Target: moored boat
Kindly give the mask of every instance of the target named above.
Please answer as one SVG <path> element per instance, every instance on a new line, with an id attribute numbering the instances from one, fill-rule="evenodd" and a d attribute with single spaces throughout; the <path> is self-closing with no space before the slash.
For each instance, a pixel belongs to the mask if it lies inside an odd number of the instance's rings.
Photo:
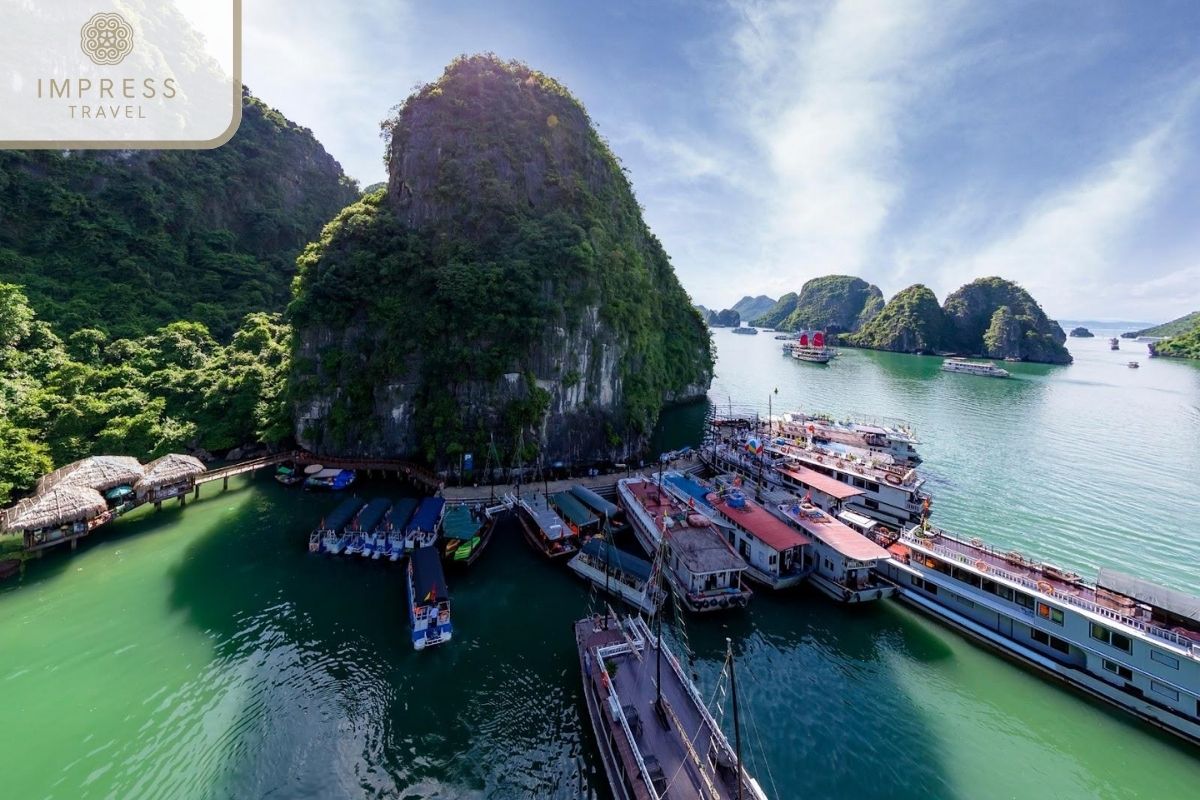
<path id="1" fill-rule="evenodd" d="M 307 475 L 303 485 L 305 490 L 316 490 L 339 491 L 347 488 L 355 482 L 357 476 L 355 470 L 350 470 L 330 468 L 319 470 Z"/>
<path id="2" fill-rule="evenodd" d="M 624 601 L 637 610 L 649 615 L 656 614 L 665 596 L 654 580 L 654 565 L 644 559 L 619 549 L 603 536 L 595 536 L 586 541 L 575 556 L 568 563 L 569 568 L 601 590 Z"/>
<path id="3" fill-rule="evenodd" d="M 737 709 L 737 694 L 731 649 L 727 652 L 726 672 L 734 707 L 734 730 L 738 748 L 731 745 L 678 659 L 641 618 L 627 618 L 623 623 L 611 615 L 580 620 L 574 626 L 586 705 L 612 795 L 619 800 L 658 800 L 669 797 L 715 800 L 767 800 L 760 786 L 744 769 L 739 754 L 741 740 Z"/>
<path id="4" fill-rule="evenodd" d="M 625 526 L 620 509 L 617 505 L 601 496 L 593 490 L 578 484 L 571 486 L 571 493 L 585 505 L 597 514 L 605 525 L 613 532 L 619 533 Z"/>
<path id="5" fill-rule="evenodd" d="M 385 498 L 374 498 L 360 510 L 352 521 L 347 525 L 346 532 L 352 539 L 356 538 L 362 542 L 361 547 L 356 553 L 368 558 L 374 558 L 379 551 L 381 540 L 386 541 L 386 535 L 379 529 L 392 505 L 392 500 Z"/>
<path id="6" fill-rule="evenodd" d="M 478 559 L 490 541 L 494 527 L 494 520 L 490 519 L 481 505 L 471 506 L 461 503 L 448 505 L 442 519 L 443 554 L 446 560 L 453 565 L 470 566 Z"/>
<path id="7" fill-rule="evenodd" d="M 792 587 L 803 581 L 813 569 L 813 557 L 810 552 L 813 543 L 809 537 L 782 521 L 746 495 L 740 488 L 730 486 L 710 495 L 707 499 L 716 516 L 716 521 L 725 523 L 722 530 L 730 544 L 747 565 L 746 576 L 757 583 L 776 590 Z"/>
<path id="8" fill-rule="evenodd" d="M 390 561 L 395 562 L 405 556 L 406 528 L 418 506 L 419 502 L 416 498 L 407 497 L 396 500 L 385 519 L 386 536 L 385 543 L 385 555 Z"/>
<path id="9" fill-rule="evenodd" d="M 309 552 L 323 552 L 334 555 L 339 555 L 343 550 L 347 540 L 345 529 L 364 504 L 359 498 L 350 497 L 344 500 L 327 516 L 322 518 L 315 530 L 311 533 L 309 541 Z"/>
<path id="10" fill-rule="evenodd" d="M 646 553 L 656 553 L 665 535 L 667 549 L 663 570 L 669 584 L 685 607 L 692 612 L 708 612 L 746 607 L 753 594 L 742 580 L 748 566 L 735 552 L 710 518 L 690 510 L 654 482 L 639 476 L 618 480 L 618 496 L 625 508 L 636 537 Z"/>
<path id="11" fill-rule="evenodd" d="M 549 505 L 544 495 L 535 492 L 529 493 L 514 501 L 517 511 L 517 515 L 526 539 L 538 552 L 549 558 L 558 558 L 572 555 L 579 549 L 579 534 L 570 528 Z"/>
<path id="12" fill-rule="evenodd" d="M 976 538 L 965 540 L 933 527 L 913 527 L 903 530 L 888 548 L 893 557 L 884 565 L 885 574 L 900 586 L 899 597 L 922 611 L 1036 669 L 1121 708 L 1151 723 L 1200 745 L 1200 599 L 1114 570 L 1102 568 L 1095 582 L 1087 582 L 1075 573 L 1045 564 L 1014 551 L 1003 552 Z"/>
<path id="13" fill-rule="evenodd" d="M 569 489 L 555 493 L 548 496 L 549 504 L 577 535 L 584 537 L 598 533 L 601 528 L 601 519 L 583 503 Z"/>
<path id="14" fill-rule="evenodd" d="M 775 506 L 778 516 L 806 534 L 813 544 L 808 555 L 813 570 L 809 581 L 831 599 L 851 604 L 872 601 L 892 596 L 896 590 L 894 585 L 876 572 L 891 558 L 889 552 L 875 542 L 810 503 L 795 500 Z"/>
<path id="15" fill-rule="evenodd" d="M 450 614 L 450 596 L 442 568 L 441 560 L 435 547 L 427 545 L 418 547 L 411 552 L 406 572 L 409 603 L 409 612 L 413 645 L 416 650 L 451 641 L 453 631 Z"/>
<path id="16" fill-rule="evenodd" d="M 446 504 L 445 500 L 440 497 L 426 497 L 420 501 L 412 517 L 405 527 L 405 550 L 410 553 L 421 547 L 431 546 L 436 542 Z"/>
<path id="17" fill-rule="evenodd" d="M 919 442 L 910 424 L 899 422 L 873 422 L 850 419 L 836 420 L 818 415 L 812 415 L 791 411 L 769 421 L 770 436 L 780 435 L 799 438 L 821 445 L 833 443 L 864 449 L 872 453 L 886 454 L 899 463 L 918 463 L 921 459 L 915 447 Z"/>

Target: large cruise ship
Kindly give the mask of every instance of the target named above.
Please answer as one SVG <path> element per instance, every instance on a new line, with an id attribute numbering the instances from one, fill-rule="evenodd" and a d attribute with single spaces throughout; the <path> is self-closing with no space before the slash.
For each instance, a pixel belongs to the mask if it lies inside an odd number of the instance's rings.
<path id="1" fill-rule="evenodd" d="M 949 372 L 956 372 L 988 377 L 1006 378 L 1011 376 L 1008 371 L 989 362 L 975 362 L 953 357 L 945 359 L 942 365 L 942 370 Z"/>
<path id="2" fill-rule="evenodd" d="M 810 441 L 818 445 L 833 443 L 845 445 L 888 456 L 900 463 L 918 463 L 921 459 L 915 446 L 920 443 L 910 425 L 899 423 L 884 424 L 847 420 L 837 421 L 827 417 L 792 412 L 770 419 L 770 434 L 801 440 L 802 444 Z"/>
<path id="3" fill-rule="evenodd" d="M 1200 599 L 1115 571 L 1102 569 L 1095 584 L 1083 581 L 1078 575 L 1013 552 L 1000 552 L 977 539 L 963 540 L 938 529 L 913 527 L 887 537 L 892 558 L 883 565 L 883 573 L 900 587 L 900 597 L 920 609 L 1038 669 L 1196 743 L 1200 743 Z"/>

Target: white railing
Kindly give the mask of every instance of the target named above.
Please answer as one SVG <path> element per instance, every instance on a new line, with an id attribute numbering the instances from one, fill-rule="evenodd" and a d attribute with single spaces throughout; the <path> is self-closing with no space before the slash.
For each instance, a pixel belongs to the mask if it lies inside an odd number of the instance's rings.
<path id="1" fill-rule="evenodd" d="M 916 536 L 909 531 L 901 531 L 901 539 L 907 542 L 929 550 L 938 555 L 963 564 L 989 577 L 996 576 L 1025 587 L 1049 599 L 1074 606 L 1129 627 L 1139 632 L 1161 639 L 1178 647 L 1189 657 L 1200 659 L 1200 648 L 1192 640 L 1158 626 L 1133 619 L 1119 612 L 1086 599 L 1066 594 L 1048 594 L 1038 586 L 1038 582 L 989 564 L 986 574 L 979 571 L 975 565 L 978 559 Z M 985 552 L 1003 558 L 1007 557 L 986 546 L 978 546 Z"/>

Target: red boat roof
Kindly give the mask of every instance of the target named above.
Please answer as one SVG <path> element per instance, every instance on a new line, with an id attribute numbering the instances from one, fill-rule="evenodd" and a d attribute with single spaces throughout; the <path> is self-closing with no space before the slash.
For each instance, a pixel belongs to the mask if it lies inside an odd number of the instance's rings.
<path id="1" fill-rule="evenodd" d="M 728 519 L 751 534 L 776 551 L 781 551 L 791 548 L 811 544 L 809 538 L 748 499 L 741 508 L 732 506 L 726 497 L 713 506 Z"/>
<path id="2" fill-rule="evenodd" d="M 828 544 L 844 557 L 859 561 L 872 561 L 889 558 L 888 551 L 843 523 L 816 508 L 808 509 L 797 508 L 791 505 L 781 507 L 786 515 L 809 533 Z"/>
<path id="3" fill-rule="evenodd" d="M 836 479 L 801 465 L 792 466 L 777 466 L 778 471 L 805 485 L 839 500 L 842 500 L 866 493 L 861 489 L 855 488 Z"/>

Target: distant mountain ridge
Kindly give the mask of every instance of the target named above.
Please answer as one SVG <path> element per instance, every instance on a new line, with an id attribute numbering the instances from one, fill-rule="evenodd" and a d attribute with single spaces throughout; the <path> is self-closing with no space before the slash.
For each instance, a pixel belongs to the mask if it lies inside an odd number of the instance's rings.
<path id="1" fill-rule="evenodd" d="M 1143 336 L 1170 337 L 1185 334 L 1191 331 L 1200 324 L 1200 311 L 1196 311 L 1165 323 L 1135 331 L 1121 334 L 1123 338 L 1137 338 Z"/>
<path id="2" fill-rule="evenodd" d="M 774 299 L 764 295 L 754 297 L 746 295 L 730 308 L 737 312 L 742 320 L 754 320 L 769 311 L 776 303 Z"/>

